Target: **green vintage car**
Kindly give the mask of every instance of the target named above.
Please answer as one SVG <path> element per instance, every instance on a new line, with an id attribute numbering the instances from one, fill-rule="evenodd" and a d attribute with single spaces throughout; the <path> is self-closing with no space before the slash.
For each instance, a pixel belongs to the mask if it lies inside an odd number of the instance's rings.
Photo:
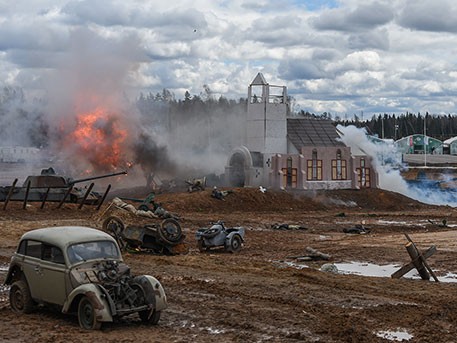
<path id="1" fill-rule="evenodd" d="M 147 275 L 136 276 L 132 275 L 128 266 L 124 263 L 117 243 L 109 234 L 87 227 L 65 226 L 32 230 L 24 234 L 20 240 L 17 250 L 12 257 L 5 284 L 10 285 L 10 304 L 13 311 L 20 313 L 28 313 L 34 310 L 36 305 L 47 304 L 57 305 L 63 313 L 76 313 L 81 327 L 85 329 L 100 329 L 102 322 L 111 322 L 116 318 L 138 312 L 141 321 L 157 325 L 162 312 L 167 306 L 166 294 L 160 282 L 154 277 Z"/>

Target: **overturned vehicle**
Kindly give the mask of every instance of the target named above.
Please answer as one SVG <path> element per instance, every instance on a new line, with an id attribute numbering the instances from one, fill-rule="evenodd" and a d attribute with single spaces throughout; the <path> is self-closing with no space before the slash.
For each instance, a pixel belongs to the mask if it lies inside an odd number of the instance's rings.
<path id="1" fill-rule="evenodd" d="M 114 198 L 108 207 L 101 215 L 102 229 L 113 237 L 118 243 L 121 248 L 133 252 L 144 252 L 168 255 L 174 255 L 188 252 L 188 249 L 184 241 L 186 236 L 182 231 L 181 226 L 178 220 L 178 216 L 174 215 L 160 207 L 162 211 L 152 210 L 147 210 L 147 206 L 141 205 L 139 206 L 145 210 L 135 208 L 132 204 L 127 203 L 118 198 Z"/>
<path id="2" fill-rule="evenodd" d="M 107 232 L 114 237 L 122 249 L 151 252 L 156 254 L 173 255 L 181 252 L 183 243 L 185 236 L 182 232 L 179 222 L 172 218 L 168 218 L 159 223 L 150 223 L 143 225 L 125 225 L 123 221 L 119 218 L 114 216 L 110 216 L 103 221 L 103 230 Z"/>
<path id="3" fill-rule="evenodd" d="M 167 300 L 163 287 L 157 279 L 149 275 L 134 276 L 123 260 L 117 242 L 109 235 L 93 228 L 65 226 L 32 230 L 23 235 L 16 252 L 12 257 L 5 284 L 10 285 L 10 304 L 13 311 L 19 313 L 29 313 L 39 304 L 50 304 L 59 307 L 63 313 L 76 313 L 81 327 L 85 329 L 100 329 L 103 322 L 111 322 L 120 317 L 134 313 L 138 313 L 140 319 L 145 323 L 157 324 L 163 311 L 167 306 Z"/>

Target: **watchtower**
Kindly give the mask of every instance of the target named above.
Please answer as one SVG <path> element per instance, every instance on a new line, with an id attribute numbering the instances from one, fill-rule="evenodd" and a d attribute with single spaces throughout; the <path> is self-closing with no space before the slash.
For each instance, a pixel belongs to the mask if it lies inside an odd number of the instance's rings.
<path id="1" fill-rule="evenodd" d="M 250 85 L 248 89 L 247 123 L 246 124 L 246 146 L 252 152 L 263 153 L 266 161 L 271 154 L 283 153 L 287 153 L 287 123 L 286 119 L 289 109 L 287 94 L 287 88 L 284 86 L 274 86 L 267 83 L 262 73 L 258 73 Z"/>

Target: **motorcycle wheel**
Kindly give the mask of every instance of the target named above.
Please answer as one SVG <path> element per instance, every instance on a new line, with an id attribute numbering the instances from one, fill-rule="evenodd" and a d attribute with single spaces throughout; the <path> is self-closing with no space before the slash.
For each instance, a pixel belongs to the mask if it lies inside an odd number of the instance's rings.
<path id="1" fill-rule="evenodd" d="M 242 246 L 242 240 L 240 236 L 236 234 L 234 235 L 233 235 L 227 245 L 227 243 L 226 242 L 225 249 L 227 251 L 231 251 L 229 252 L 235 253 L 240 251 Z"/>

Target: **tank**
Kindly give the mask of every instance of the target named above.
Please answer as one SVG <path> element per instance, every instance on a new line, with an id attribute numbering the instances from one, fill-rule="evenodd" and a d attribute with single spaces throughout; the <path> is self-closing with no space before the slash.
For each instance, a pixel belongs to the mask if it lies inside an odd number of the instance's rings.
<path id="1" fill-rule="evenodd" d="M 9 199 L 12 201 L 23 201 L 27 196 L 27 201 L 31 202 L 36 201 L 61 202 L 65 197 L 65 202 L 69 202 L 76 203 L 84 198 L 87 189 L 75 186 L 76 184 L 94 180 L 128 174 L 124 171 L 79 179 L 73 179 L 58 175 L 52 167 L 41 170 L 40 175 L 34 175 L 28 176 L 21 187 L 14 187 L 13 192 Z M 90 192 L 84 202 L 87 204 L 96 204 L 102 196 L 96 192 Z M 5 201 L 12 186 L 0 187 L 0 201 Z"/>

